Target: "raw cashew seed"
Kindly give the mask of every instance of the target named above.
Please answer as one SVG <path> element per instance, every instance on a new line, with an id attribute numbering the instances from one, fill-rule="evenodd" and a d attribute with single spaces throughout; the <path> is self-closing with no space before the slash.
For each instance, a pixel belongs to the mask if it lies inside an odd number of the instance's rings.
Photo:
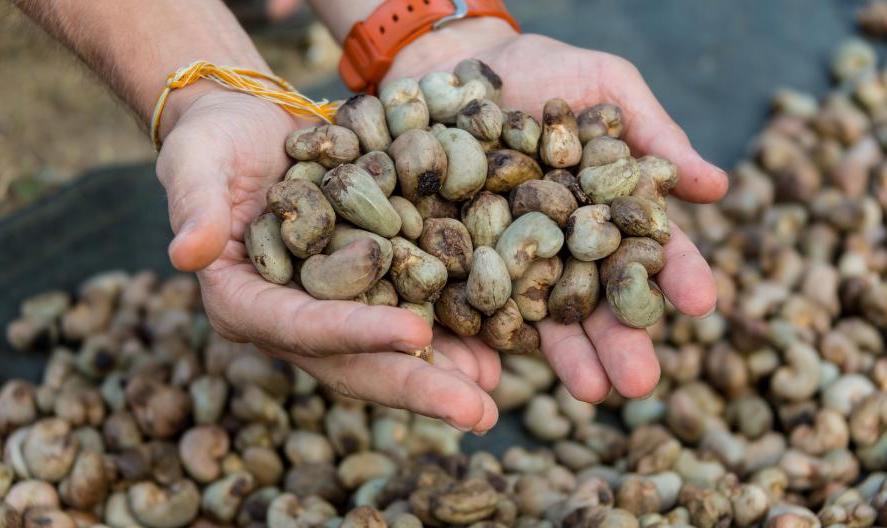
<path id="1" fill-rule="evenodd" d="M 503 122 L 503 113 L 496 103 L 487 99 L 475 99 L 470 102 L 463 108 L 459 112 L 456 119 L 456 123 L 458 128 L 466 131 L 479 140 L 484 141 L 493 141 L 499 138 L 502 132 Z"/>
<path id="2" fill-rule="evenodd" d="M 444 264 L 437 258 L 427 253 L 407 240 L 400 237 L 395 237 L 391 239 L 393 248 L 393 256 L 390 275 L 397 291 L 401 298 L 407 301 L 417 303 L 434 302 L 445 285 L 447 278 L 447 270 Z"/>
<path id="3" fill-rule="evenodd" d="M 583 190 L 593 203 L 597 204 L 601 203 L 610 204 L 614 198 L 630 195 L 634 189 L 639 178 L 639 170 L 637 162 L 632 157 L 618 158 L 614 162 L 598 165 L 591 165 L 582 169 L 579 173 L 578 177 Z M 586 148 L 594 143 L 597 139 L 589 143 Z"/>
<path id="4" fill-rule="evenodd" d="M 363 155 L 356 160 L 354 164 L 368 172 L 386 196 L 391 196 L 397 184 L 397 175 L 393 161 L 385 152 L 379 151 L 371 151 Z"/>
<path id="5" fill-rule="evenodd" d="M 677 167 L 669 161 L 653 156 L 646 156 L 637 160 L 639 172 L 639 179 L 631 195 L 646 198 L 655 202 L 664 210 L 666 209 L 666 198 L 671 190 L 677 185 L 678 181 Z"/>
<path id="6" fill-rule="evenodd" d="M 642 264 L 635 262 L 630 262 L 616 273 L 606 284 L 606 296 L 615 316 L 625 325 L 636 328 L 644 328 L 653 324 L 662 316 L 664 309 L 663 297 L 657 286 L 648 280 L 647 272 Z"/>
<path id="7" fill-rule="evenodd" d="M 423 219 L 436 218 L 459 218 L 459 207 L 457 203 L 445 199 L 438 194 L 430 194 L 432 195 L 422 196 L 413 201 L 417 211 Z"/>
<path id="8" fill-rule="evenodd" d="M 295 164 L 289 169 L 285 175 L 284 180 L 301 179 L 307 180 L 313 183 L 319 187 L 323 177 L 327 170 L 323 165 L 313 161 L 300 161 Z"/>
<path id="9" fill-rule="evenodd" d="M 463 85 L 474 80 L 480 81 L 485 86 L 485 97 L 490 100 L 498 104 L 501 95 L 502 81 L 499 75 L 494 72 L 487 64 L 477 59 L 467 59 L 458 63 L 454 69 L 453 73 Z"/>
<path id="10" fill-rule="evenodd" d="M 400 235 L 411 240 L 415 240 L 422 234 L 423 226 L 423 219 L 413 203 L 403 197 L 397 196 L 391 196 L 389 200 L 401 219 L 401 228 Z"/>
<path id="11" fill-rule="evenodd" d="M 429 123 L 429 113 L 424 96 L 418 82 L 411 78 L 404 78 L 387 83 L 380 89 L 380 99 L 385 109 L 386 118 L 391 134 L 395 138 L 412 129 L 425 129 Z"/>
<path id="12" fill-rule="evenodd" d="M 200 492 L 191 480 L 182 480 L 164 488 L 152 482 L 148 481 L 138 483 L 129 488 L 127 495 L 129 508 L 138 521 L 149 528 L 175 528 L 188 525 L 197 515 L 200 505 Z"/>
<path id="13" fill-rule="evenodd" d="M 248 254 L 256 269 L 265 280 L 277 284 L 286 284 L 293 278 L 293 266 L 291 258 L 286 246 L 281 236 L 281 222 L 274 213 L 266 213 L 253 220 L 244 232 L 244 242 Z"/>
<path id="14" fill-rule="evenodd" d="M 564 168 L 578 165 L 582 156 L 582 146 L 579 138 L 576 118 L 566 101 L 562 99 L 551 99 L 545 103 L 543 110 L 543 127 L 539 151 L 541 160 L 547 165 L 556 168 Z"/>
<path id="15" fill-rule="evenodd" d="M 429 302 L 421 303 L 414 303 L 406 301 L 401 301 L 398 306 L 403 309 L 410 311 L 425 320 L 429 326 L 433 326 L 434 322 L 434 308 L 433 304 Z"/>
<path id="16" fill-rule="evenodd" d="M 446 72 L 432 72 L 423 76 L 419 83 L 427 105 L 430 117 L 433 121 L 448 124 L 455 122 L 457 113 L 472 100 L 484 97 L 486 93 L 486 87 L 482 81 L 473 79 L 463 84 L 454 74 Z"/>
<path id="17" fill-rule="evenodd" d="M 268 189 L 267 200 L 269 209 L 282 220 L 280 232 L 282 240 L 293 254 L 300 258 L 307 258 L 322 251 L 331 236 L 335 223 L 335 213 L 333 208 L 316 185 L 307 180 L 299 179 L 280 181 Z"/>
<path id="18" fill-rule="evenodd" d="M 374 96 L 366 94 L 359 94 L 352 97 L 339 107 L 335 115 L 336 124 L 349 129 L 355 133 L 358 138 L 361 149 L 365 152 L 378 151 L 385 151 L 391 143 L 391 137 L 386 123 L 385 110 L 380 100 Z"/>
<path id="19" fill-rule="evenodd" d="M 516 303 L 510 297 L 504 306 L 483 322 L 479 336 L 484 343 L 494 349 L 516 354 L 527 354 L 539 350 L 540 340 L 539 335 L 536 329 L 524 322 Z"/>
<path id="20" fill-rule="evenodd" d="M 572 324 L 585 320 L 592 312 L 597 305 L 600 294 L 600 284 L 596 262 L 581 261 L 571 257 L 567 259 L 560 278 L 554 285 L 548 298 L 548 310 L 554 320 L 562 324 Z"/>
<path id="21" fill-rule="evenodd" d="M 590 200 L 583 190 L 577 177 L 566 169 L 553 169 L 545 174 L 542 180 L 555 182 L 560 184 L 569 189 L 576 201 L 578 206 L 582 206 L 590 204 Z"/>
<path id="22" fill-rule="evenodd" d="M 487 177 L 485 185 L 486 190 L 498 193 L 507 192 L 525 181 L 542 178 L 542 171 L 537 162 L 528 156 L 516 150 L 503 149 L 487 152 Z"/>
<path id="23" fill-rule="evenodd" d="M 512 218 L 507 200 L 500 195 L 486 191 L 482 191 L 462 207 L 462 222 L 466 227 L 471 235 L 472 242 L 475 247 L 484 246 L 494 247 L 501 233 L 512 223 Z"/>
<path id="24" fill-rule="evenodd" d="M 470 234 L 465 226 L 457 220 L 448 218 L 433 218 L 425 221 L 423 231 L 418 243 L 421 249 L 438 258 L 445 265 L 449 277 L 456 278 L 466 278 L 470 269 L 473 251 Z"/>
<path id="25" fill-rule="evenodd" d="M 667 243 L 670 238 L 670 232 L 669 221 L 664 210 L 653 201 L 644 198 L 633 196 L 615 198 L 611 203 L 610 214 L 613 222 L 624 234 L 632 236 L 649 237 L 662 244 Z"/>
<path id="26" fill-rule="evenodd" d="M 571 192 L 561 184 L 543 180 L 531 180 L 520 184 L 512 190 L 509 196 L 511 207 L 511 212 L 514 217 L 518 217 L 530 211 L 537 211 L 546 215 L 562 227 L 566 225 L 568 219 L 578 205 Z"/>
<path id="27" fill-rule="evenodd" d="M 447 175 L 447 155 L 442 146 L 433 134 L 424 130 L 417 129 L 407 131 L 395 139 L 389 149 L 389 154 L 394 161 L 399 181 L 402 195 L 409 200 L 414 202 L 421 196 L 433 195 L 439 191 L 444 183 Z"/>
<path id="28" fill-rule="evenodd" d="M 481 315 L 469 302 L 467 296 L 467 284 L 463 282 L 450 282 L 442 291 L 440 298 L 434 303 L 434 312 L 438 321 L 458 335 L 463 336 L 472 336 L 479 333 L 481 325 Z"/>
<path id="29" fill-rule="evenodd" d="M 467 132 L 458 128 L 449 128 L 441 127 L 433 130 L 434 136 L 438 139 L 448 159 L 446 176 L 444 182 L 439 191 L 442 196 L 449 200 L 460 201 L 468 199 L 483 188 L 487 174 L 487 160 L 486 155 L 477 140 Z"/>
<path id="30" fill-rule="evenodd" d="M 360 152 L 358 137 L 349 129 L 335 125 L 325 125 L 317 127 L 299 130 L 292 133 L 288 136 L 285 146 L 288 154 L 295 159 L 301 161 L 316 161 L 328 169 L 353 161 L 359 156 Z"/>
<path id="31" fill-rule="evenodd" d="M 343 248 L 356 240 L 367 239 L 374 240 L 379 246 L 381 252 L 381 256 L 379 270 L 376 278 L 381 279 L 389 270 L 392 258 L 393 252 L 391 244 L 389 240 L 369 231 L 358 229 L 346 224 L 342 223 L 336 225 L 334 232 L 327 246 L 324 251 L 325 254 L 329 255 Z"/>
<path id="32" fill-rule="evenodd" d="M 517 279 L 523 274 L 532 261 L 538 258 L 546 258 L 556 255 L 563 245 L 564 235 L 556 223 L 540 212 L 529 212 L 515 220 L 501 235 L 496 245 L 496 250 L 504 261 L 512 279 Z"/>
<path id="33" fill-rule="evenodd" d="M 484 314 L 489 316 L 504 305 L 511 296 L 512 282 L 503 258 L 492 248 L 487 246 L 481 246 L 474 249 L 472 265 L 466 285 L 466 297 L 469 304 Z"/>
<path id="34" fill-rule="evenodd" d="M 565 227 L 566 243 L 573 257 L 585 261 L 599 260 L 612 254 L 620 246 L 621 236 L 619 229 L 610 221 L 610 209 L 605 203 L 578 208 L 570 215 Z"/>
<path id="35" fill-rule="evenodd" d="M 317 299 L 348 300 L 368 290 L 381 274 L 384 265 L 382 252 L 379 245 L 375 240 L 367 238 L 356 240 L 329 255 L 315 255 L 306 260 L 301 267 L 301 282 L 306 291 Z"/>
<path id="36" fill-rule="evenodd" d="M 578 115 L 577 120 L 580 140 L 584 144 L 597 137 L 606 136 L 617 138 L 621 137 L 624 128 L 622 111 L 618 106 L 607 103 L 601 103 L 585 109 Z"/>
<path id="37" fill-rule="evenodd" d="M 529 156 L 536 156 L 538 149 L 539 142 L 542 133 L 542 129 L 538 121 L 529 114 L 518 110 L 505 110 L 503 117 L 503 124 L 501 134 L 501 139 L 508 148 L 518 151 Z"/>
<path id="38" fill-rule="evenodd" d="M 387 238 L 395 235 L 400 231 L 401 225 L 400 217 L 391 205 L 388 199 L 368 172 L 353 164 L 346 164 L 335 168 L 325 175 L 322 185 L 323 192 L 338 215 L 359 227 L 366 229 Z"/>
<path id="39" fill-rule="evenodd" d="M 653 239 L 644 237 L 625 237 L 621 242 L 617 250 L 601 262 L 600 274 L 602 283 L 606 284 L 611 276 L 631 262 L 638 262 L 644 266 L 649 277 L 655 275 L 664 267 L 665 261 L 664 251 L 661 245 Z"/>
<path id="40" fill-rule="evenodd" d="M 373 306 L 397 306 L 399 301 L 398 296 L 393 284 L 389 281 L 385 279 L 381 279 L 373 285 L 370 289 L 365 292 L 367 304 Z"/>
<path id="41" fill-rule="evenodd" d="M 50 482 L 57 482 L 64 478 L 73 465 L 79 449 L 79 443 L 72 433 L 70 425 L 64 420 L 57 418 L 44 418 L 31 426 L 22 446 L 22 452 L 30 475 L 36 478 Z"/>
<path id="42" fill-rule="evenodd" d="M 512 291 L 512 298 L 517 305 L 522 316 L 525 321 L 540 321 L 548 315 L 547 301 L 550 289 L 560 278 L 563 268 L 561 260 L 556 256 L 550 258 L 536 260 L 529 266 L 524 274 L 513 282 Z"/>

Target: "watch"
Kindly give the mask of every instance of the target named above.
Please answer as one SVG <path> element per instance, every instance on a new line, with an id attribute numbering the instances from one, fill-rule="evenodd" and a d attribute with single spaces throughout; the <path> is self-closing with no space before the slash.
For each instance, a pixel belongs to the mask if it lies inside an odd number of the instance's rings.
<path id="1" fill-rule="evenodd" d="M 521 30 L 518 24 L 508 13 L 503 0 L 385 0 L 366 20 L 358 22 L 352 27 L 343 44 L 343 54 L 339 64 L 339 73 L 346 86 L 354 92 L 376 93 L 379 83 L 390 67 L 398 51 L 422 35 L 456 20 L 471 17 L 497 17 L 507 21 L 516 31 Z"/>

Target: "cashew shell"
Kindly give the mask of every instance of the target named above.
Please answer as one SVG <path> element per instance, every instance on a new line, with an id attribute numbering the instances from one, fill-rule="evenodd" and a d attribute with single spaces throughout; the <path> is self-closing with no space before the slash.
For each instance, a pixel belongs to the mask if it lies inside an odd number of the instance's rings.
<path id="1" fill-rule="evenodd" d="M 649 276 L 655 275 L 664 267 L 665 259 L 663 247 L 653 239 L 644 237 L 625 237 L 621 242 L 617 250 L 603 260 L 600 265 L 600 274 L 602 283 L 606 284 L 611 276 L 631 262 L 639 262 L 644 266 Z"/>
<path id="2" fill-rule="evenodd" d="M 417 129 L 412 129 L 399 136 L 394 140 L 389 149 L 389 154 L 394 160 L 402 195 L 409 200 L 415 202 L 417 198 L 437 193 L 445 182 L 447 174 L 447 155 L 439 141 L 428 131 Z"/>
<path id="3" fill-rule="evenodd" d="M 438 321 L 458 335 L 463 336 L 472 336 L 479 333 L 481 325 L 481 315 L 467 300 L 467 284 L 463 282 L 451 282 L 442 290 L 440 298 L 434 303 L 434 312 Z"/>
<path id="4" fill-rule="evenodd" d="M 529 266 L 524 274 L 513 282 L 512 289 L 512 298 L 517 305 L 522 316 L 525 321 L 540 321 L 548 315 L 547 301 L 551 287 L 557 282 L 561 275 L 563 268 L 562 263 L 558 256 L 536 260 Z"/>
<path id="5" fill-rule="evenodd" d="M 494 247 L 501 234 L 513 221 L 507 200 L 500 195 L 486 191 L 482 191 L 469 202 L 463 205 L 461 219 L 471 235 L 474 247 L 485 246 Z"/>
<path id="6" fill-rule="evenodd" d="M 582 146 L 579 139 L 576 118 L 566 101 L 562 99 L 551 99 L 545 103 L 543 110 L 543 127 L 539 151 L 540 157 L 546 165 L 556 168 L 564 168 L 578 165 L 582 155 Z"/>
<path id="7" fill-rule="evenodd" d="M 253 220 L 244 232 L 244 243 L 251 261 L 259 273 L 265 280 L 277 284 L 287 284 L 292 278 L 294 270 L 290 254 L 281 237 L 281 221 L 272 213 L 265 213 Z"/>
<path id="8" fill-rule="evenodd" d="M 470 305 L 486 315 L 491 315 L 505 304 L 511 296 L 512 288 L 512 282 L 505 264 L 501 257 L 493 248 L 486 246 L 480 246 L 475 249 L 471 268 L 466 285 L 466 298 Z"/>
<path id="9" fill-rule="evenodd" d="M 328 169 L 353 161 L 359 156 L 360 150 L 358 138 L 351 130 L 337 125 L 325 125 L 317 127 L 299 130 L 290 134 L 286 141 L 285 147 L 288 154 L 295 159 L 301 161 L 315 161 Z"/>
<path id="10" fill-rule="evenodd" d="M 568 247 L 572 255 L 579 260 L 588 261 L 599 260 L 613 253 L 619 246 L 621 239 L 621 235 L 618 228 L 610 221 L 610 215 L 609 206 L 602 204 L 580 207 L 571 214 L 564 230 Z"/>
<path id="11" fill-rule="evenodd" d="M 516 303 L 510 297 L 504 306 L 483 322 L 479 336 L 483 342 L 492 348 L 499 351 L 518 354 L 528 354 L 539 350 L 540 342 L 539 334 L 535 328 L 524 322 Z"/>
<path id="12" fill-rule="evenodd" d="M 400 231 L 401 225 L 400 217 L 391 205 L 388 199 L 367 171 L 353 164 L 344 164 L 328 172 L 324 178 L 322 188 L 324 194 L 332 205 L 338 215 L 359 227 L 369 230 L 387 238 L 395 235 Z"/>
<path id="13" fill-rule="evenodd" d="M 337 125 L 347 128 L 354 132 L 358 138 L 361 149 L 365 152 L 378 151 L 385 151 L 391 143 L 391 138 L 386 121 L 385 110 L 380 100 L 374 96 L 366 94 L 358 94 L 350 98 L 338 108 L 335 118 Z"/>
<path id="14" fill-rule="evenodd" d="M 379 245 L 375 240 L 367 238 L 354 241 L 329 255 L 314 255 L 304 262 L 301 269 L 301 282 L 306 291 L 316 299 L 346 300 L 351 299 L 366 291 L 378 278 L 383 267 L 383 256 Z"/>
<path id="15" fill-rule="evenodd" d="M 630 262 L 616 273 L 606 284 L 606 296 L 614 314 L 619 321 L 628 326 L 636 328 L 644 328 L 650 326 L 660 319 L 664 311 L 664 302 L 662 294 L 654 283 L 648 280 L 647 272 L 643 265 L 637 262 Z"/>
<path id="16" fill-rule="evenodd" d="M 447 165 L 446 176 L 439 192 L 445 198 L 449 200 L 460 201 L 471 197 L 484 186 L 487 174 L 487 158 L 481 146 L 476 139 L 467 132 L 458 128 L 446 128 L 442 127 L 432 131 L 434 136 L 438 139 L 447 157 Z"/>
<path id="17" fill-rule="evenodd" d="M 394 190 L 397 184 L 397 174 L 393 160 L 385 152 L 379 151 L 370 151 L 365 154 L 356 160 L 354 164 L 362 168 L 369 173 L 385 195 L 390 197 Z"/>
<path id="18" fill-rule="evenodd" d="M 670 230 L 669 221 L 664 210 L 653 201 L 635 196 L 618 197 L 612 201 L 610 211 L 612 222 L 626 235 L 652 238 L 661 244 L 667 243 L 670 237 Z"/>
<path id="19" fill-rule="evenodd" d="M 446 267 L 448 276 L 455 278 L 465 278 L 470 270 L 473 250 L 470 234 L 464 225 L 458 220 L 447 218 L 433 218 L 425 221 L 423 231 L 418 243 L 421 249 L 438 258 Z"/>
<path id="20" fill-rule="evenodd" d="M 445 285 L 447 278 L 447 270 L 443 263 L 437 258 L 427 253 L 402 237 L 395 237 L 390 240 L 394 251 L 390 273 L 392 281 L 398 293 L 403 300 L 414 303 L 434 302 Z"/>
<path id="21" fill-rule="evenodd" d="M 550 292 L 548 299 L 548 309 L 551 316 L 554 320 L 562 324 L 573 324 L 587 319 L 598 304 L 600 293 L 600 284 L 596 262 L 581 261 L 571 257 L 567 259 L 561 276 Z"/>
<path id="22" fill-rule="evenodd" d="M 528 180 L 541 179 L 542 171 L 537 162 L 528 156 L 515 150 L 503 149 L 487 152 L 487 178 L 485 186 L 486 190 L 499 193 L 509 191 L 518 185 Z"/>
<path id="23" fill-rule="evenodd" d="M 299 258 L 306 258 L 322 251 L 328 242 L 335 225 L 335 211 L 318 187 L 308 180 L 300 179 L 292 179 L 279 182 L 269 188 L 267 195 L 268 208 L 282 220 L 280 233 L 283 241 L 288 249 Z"/>
<path id="24" fill-rule="evenodd" d="M 504 261 L 512 279 L 517 279 L 523 274 L 531 262 L 538 258 L 546 258 L 556 255 L 563 245 L 564 236 L 557 224 L 545 215 L 538 212 L 529 212 L 515 220 L 501 235 L 496 245 L 496 250 Z"/>
<path id="25" fill-rule="evenodd" d="M 579 206 L 569 189 L 558 183 L 542 180 L 530 180 L 519 185 L 512 190 L 509 197 L 512 215 L 516 218 L 530 211 L 537 211 L 544 214 L 556 222 L 559 226 L 564 227 L 571 214 Z"/>

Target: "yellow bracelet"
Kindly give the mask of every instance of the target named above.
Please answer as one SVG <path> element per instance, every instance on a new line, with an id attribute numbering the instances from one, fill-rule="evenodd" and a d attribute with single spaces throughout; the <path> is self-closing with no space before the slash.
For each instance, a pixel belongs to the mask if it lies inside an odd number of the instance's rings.
<path id="1" fill-rule="evenodd" d="M 161 145 L 159 126 L 162 114 L 169 96 L 173 90 L 186 87 L 201 79 L 209 79 L 229 89 L 248 94 L 273 102 L 294 116 L 316 118 L 332 124 L 337 108 L 341 105 L 340 101 L 330 102 L 326 100 L 316 102 L 299 93 L 293 86 L 280 77 L 240 68 L 220 67 L 205 61 L 197 61 L 167 76 L 166 86 L 158 99 L 152 116 L 150 133 L 155 150 L 159 152 Z M 271 88 L 259 81 L 265 81 L 278 87 Z"/>

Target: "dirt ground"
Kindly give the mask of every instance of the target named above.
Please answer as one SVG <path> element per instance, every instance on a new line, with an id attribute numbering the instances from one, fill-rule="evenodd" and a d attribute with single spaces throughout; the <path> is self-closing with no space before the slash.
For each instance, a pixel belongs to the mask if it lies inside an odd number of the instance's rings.
<path id="1" fill-rule="evenodd" d="M 0 215 L 4 215 L 46 194 L 59 185 L 70 180 L 85 169 L 95 166 L 151 160 L 154 154 L 145 132 L 128 111 L 78 59 L 48 36 L 8 2 L 0 1 L 0 79 L 4 80 L 0 85 Z M 266 28 L 253 33 L 259 48 L 277 73 L 298 87 L 314 83 L 334 73 L 339 51 L 327 33 L 318 25 L 305 22 L 306 16 L 302 13 L 301 22 L 291 21 L 282 27 Z"/>

